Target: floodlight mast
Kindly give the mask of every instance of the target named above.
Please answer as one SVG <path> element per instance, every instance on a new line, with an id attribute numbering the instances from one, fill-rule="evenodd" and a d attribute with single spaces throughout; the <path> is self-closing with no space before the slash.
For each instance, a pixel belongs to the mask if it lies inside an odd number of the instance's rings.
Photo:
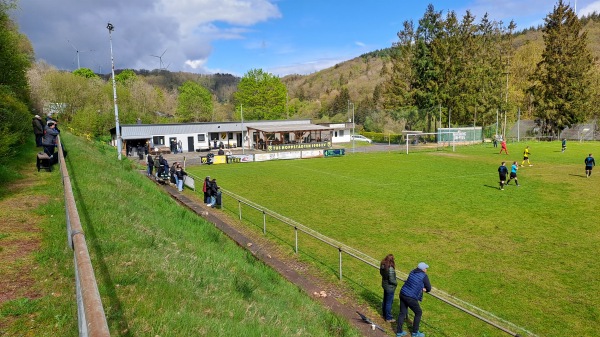
<path id="1" fill-rule="evenodd" d="M 118 113 L 117 97 L 115 76 L 114 65 L 113 51 L 112 44 L 112 32 L 114 29 L 114 27 L 110 22 L 106 25 L 109 32 L 110 50 L 111 55 L 112 75 L 113 94 L 115 115 L 116 130 L 117 144 L 118 156 L 118 160 L 121 160 L 122 153 L 122 142 L 120 128 Z"/>

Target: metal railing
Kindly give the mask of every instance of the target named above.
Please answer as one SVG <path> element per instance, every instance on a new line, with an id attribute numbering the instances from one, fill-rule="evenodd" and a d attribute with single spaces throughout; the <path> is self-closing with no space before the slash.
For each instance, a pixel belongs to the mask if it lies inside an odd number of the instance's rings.
<path id="1" fill-rule="evenodd" d="M 66 215 L 66 221 L 68 245 L 73 249 L 76 290 L 78 317 L 79 336 L 105 337 L 110 335 L 106 318 L 99 293 L 84 234 L 82 228 L 73 193 L 70 179 L 64 158 L 60 136 L 57 137 L 58 149 L 59 162 L 64 191 Z"/>
<path id="2" fill-rule="evenodd" d="M 338 250 L 339 275 L 339 279 L 342 280 L 343 272 L 343 253 L 344 253 L 374 268 L 379 269 L 379 261 L 358 250 L 343 244 L 293 220 L 279 214 L 227 190 L 221 188 L 221 193 L 233 199 L 238 202 L 238 213 L 240 221 L 242 220 L 242 204 L 262 213 L 263 217 L 263 234 L 267 233 L 267 215 L 293 228 L 295 233 L 295 239 L 294 250 L 298 254 L 298 232 L 301 232 L 317 240 Z M 519 331 L 527 336 L 537 337 L 537 335 L 529 331 L 465 301 L 459 299 L 439 289 L 432 288 L 432 291 L 427 294 L 495 328 L 505 333 L 515 337 L 523 336 L 513 330 Z M 405 282 L 408 275 L 399 271 L 400 281 Z M 195 179 L 200 179 L 198 176 L 190 175 Z"/>

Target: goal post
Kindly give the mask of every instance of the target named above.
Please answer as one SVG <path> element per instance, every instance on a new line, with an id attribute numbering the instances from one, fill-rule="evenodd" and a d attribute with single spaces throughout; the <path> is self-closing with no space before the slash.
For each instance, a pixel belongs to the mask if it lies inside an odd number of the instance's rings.
<path id="1" fill-rule="evenodd" d="M 412 151 L 413 152 L 419 150 L 442 150 L 447 147 L 451 147 L 453 152 L 455 151 L 455 144 L 456 132 L 439 132 L 433 133 L 415 132 L 413 133 L 406 133 L 406 154 Z"/>

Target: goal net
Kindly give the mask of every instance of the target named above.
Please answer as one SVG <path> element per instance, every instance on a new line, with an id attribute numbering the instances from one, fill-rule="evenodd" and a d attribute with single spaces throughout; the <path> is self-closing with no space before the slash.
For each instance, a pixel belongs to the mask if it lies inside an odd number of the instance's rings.
<path id="1" fill-rule="evenodd" d="M 444 133 L 428 133 L 419 132 L 415 133 L 406 133 L 406 142 L 405 146 L 406 154 L 411 152 L 434 151 L 439 151 L 448 150 L 455 151 L 455 147 L 454 140 L 455 136 L 454 132 Z"/>

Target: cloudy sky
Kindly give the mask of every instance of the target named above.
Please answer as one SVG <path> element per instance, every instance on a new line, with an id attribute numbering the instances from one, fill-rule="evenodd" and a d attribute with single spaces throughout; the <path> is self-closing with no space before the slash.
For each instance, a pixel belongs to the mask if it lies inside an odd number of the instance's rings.
<path id="1" fill-rule="evenodd" d="M 185 71 L 199 73 L 231 73 L 240 77 L 251 69 L 261 69 L 277 75 L 311 73 L 370 51 L 389 47 L 397 39 L 396 35 L 405 20 L 419 21 L 429 3 L 433 4 L 436 10 L 453 10 L 461 17 L 468 8 L 478 19 L 487 11 L 492 19 L 507 23 L 514 19 L 519 29 L 542 24 L 545 16 L 551 12 L 557 0 L 319 0 L 51 0 L 19 0 L 19 8 L 11 14 L 32 43 L 38 59 L 42 59 L 60 69 L 73 70 L 79 65 L 101 73 L 110 73 L 110 49 L 108 21 L 115 27 L 112 36 L 115 69 L 152 69 L 167 68 L 171 71 Z M 600 0 L 576 0 L 577 13 L 581 15 L 600 10 Z M 575 6 L 575 0 L 563 0 Z"/>

